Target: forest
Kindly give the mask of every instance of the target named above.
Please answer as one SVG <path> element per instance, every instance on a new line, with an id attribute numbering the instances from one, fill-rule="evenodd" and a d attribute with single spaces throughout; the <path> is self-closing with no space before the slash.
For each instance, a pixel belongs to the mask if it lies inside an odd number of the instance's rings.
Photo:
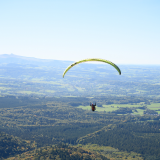
<path id="1" fill-rule="evenodd" d="M 159 102 L 159 98 L 152 98 L 148 100 L 142 97 L 131 97 L 119 99 L 119 97 L 107 97 L 107 101 L 109 101 L 111 106 L 117 101 L 118 102 L 125 105 L 130 102 L 131 107 L 122 107 L 109 112 L 99 111 L 92 112 L 91 110 L 84 110 L 78 106 L 87 104 L 91 99 L 84 97 L 62 97 L 60 98 L 50 97 L 16 96 L 5 96 L 0 98 L 0 118 L 1 144 L 3 152 L 1 152 L 1 157 L 6 158 L 15 156 L 24 156 L 29 151 L 34 153 L 31 156 L 38 152 L 39 158 L 44 155 L 36 149 L 52 146 L 57 147 L 61 144 L 65 144 L 67 151 L 67 146 L 74 147 L 82 145 L 84 150 L 86 145 L 91 144 L 90 150 L 92 153 L 92 145 L 98 144 L 96 145 L 107 147 L 109 146 L 113 148 L 112 150 L 117 149 L 116 154 L 112 151 L 107 152 L 97 151 L 93 154 L 100 154 L 102 159 L 109 158 L 122 158 L 126 157 L 134 159 L 158 159 L 160 151 L 159 139 L 160 129 L 160 114 L 153 114 L 156 110 L 150 110 L 147 115 L 145 111 L 148 111 L 147 107 L 155 103 Z M 135 110 L 138 104 L 144 112 L 144 115 L 136 115 L 132 114 L 132 110 Z M 105 102 L 105 97 L 97 97 L 98 104 L 102 104 Z M 86 159 L 82 154 L 78 159 Z M 44 152 L 50 153 L 51 147 Z M 51 160 L 53 155 L 48 154 Z M 55 156 L 59 155 L 60 149 Z M 72 155 L 69 159 L 74 159 Z M 102 108 L 104 105 L 101 106 L 96 108 Z M 134 155 L 130 156 L 133 151 Z M 61 159 L 65 159 L 62 155 Z M 121 152 L 124 154 L 117 154 Z M 92 156 L 91 159 L 95 159 Z"/>

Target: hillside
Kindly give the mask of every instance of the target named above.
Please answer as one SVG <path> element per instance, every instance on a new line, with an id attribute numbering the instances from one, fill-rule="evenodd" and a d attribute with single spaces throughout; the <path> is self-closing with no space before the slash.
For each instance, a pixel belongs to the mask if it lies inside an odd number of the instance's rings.
<path id="1" fill-rule="evenodd" d="M 41 159 L 52 160 L 50 159 L 59 160 L 110 160 L 104 156 L 90 151 L 86 149 L 84 149 L 80 147 L 73 147 L 64 145 L 60 145 L 58 146 L 53 146 L 43 147 L 32 151 L 26 152 L 20 155 L 18 155 L 15 157 L 8 158 L 7 160 L 16 160 L 17 158 L 23 160 L 29 159 L 33 159 L 37 160 Z"/>
<path id="2" fill-rule="evenodd" d="M 6 158 L 10 156 L 14 156 L 14 155 L 18 154 L 31 150 L 35 149 L 35 145 L 32 141 L 32 144 L 31 141 L 26 141 L 21 139 L 17 137 L 15 137 L 11 135 L 9 135 L 3 132 L 0 132 L 0 158 Z"/>

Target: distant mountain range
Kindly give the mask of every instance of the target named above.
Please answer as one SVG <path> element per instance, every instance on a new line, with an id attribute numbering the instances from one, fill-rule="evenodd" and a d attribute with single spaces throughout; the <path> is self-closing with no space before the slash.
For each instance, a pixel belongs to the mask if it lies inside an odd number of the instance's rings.
<path id="1" fill-rule="evenodd" d="M 68 65 L 72 63 L 72 61 L 55 60 L 49 59 L 40 59 L 32 57 L 18 56 L 20 55 L 10 54 L 3 54 L 1 55 L 0 56 L 0 62 L 1 64 L 5 63 L 9 63 L 24 64 L 30 64 L 39 65 L 37 66 L 42 65 L 46 65 L 44 66 L 48 65 L 46 66 L 60 65 L 64 64 Z"/>

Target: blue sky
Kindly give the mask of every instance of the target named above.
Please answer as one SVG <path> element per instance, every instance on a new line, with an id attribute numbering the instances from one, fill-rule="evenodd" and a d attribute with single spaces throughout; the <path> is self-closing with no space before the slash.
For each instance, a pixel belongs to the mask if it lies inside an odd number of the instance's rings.
<path id="1" fill-rule="evenodd" d="M 89 58 L 101 58 L 106 59 L 118 64 L 160 64 L 160 0 L 81 0 L 79 1 L 71 0 L 6 0 L 4 1 L 0 1 L 0 54 L 14 54 L 23 56 L 40 58 L 45 59 L 71 60 L 74 61 Z"/>

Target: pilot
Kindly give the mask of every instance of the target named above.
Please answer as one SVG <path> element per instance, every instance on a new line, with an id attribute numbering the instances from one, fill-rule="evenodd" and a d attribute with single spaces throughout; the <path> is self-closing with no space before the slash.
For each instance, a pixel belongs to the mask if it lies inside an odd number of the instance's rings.
<path id="1" fill-rule="evenodd" d="M 92 111 L 95 111 L 96 110 L 96 106 L 95 108 L 96 104 L 95 102 L 95 104 L 91 103 L 93 104 L 90 103 L 90 104 Z"/>

